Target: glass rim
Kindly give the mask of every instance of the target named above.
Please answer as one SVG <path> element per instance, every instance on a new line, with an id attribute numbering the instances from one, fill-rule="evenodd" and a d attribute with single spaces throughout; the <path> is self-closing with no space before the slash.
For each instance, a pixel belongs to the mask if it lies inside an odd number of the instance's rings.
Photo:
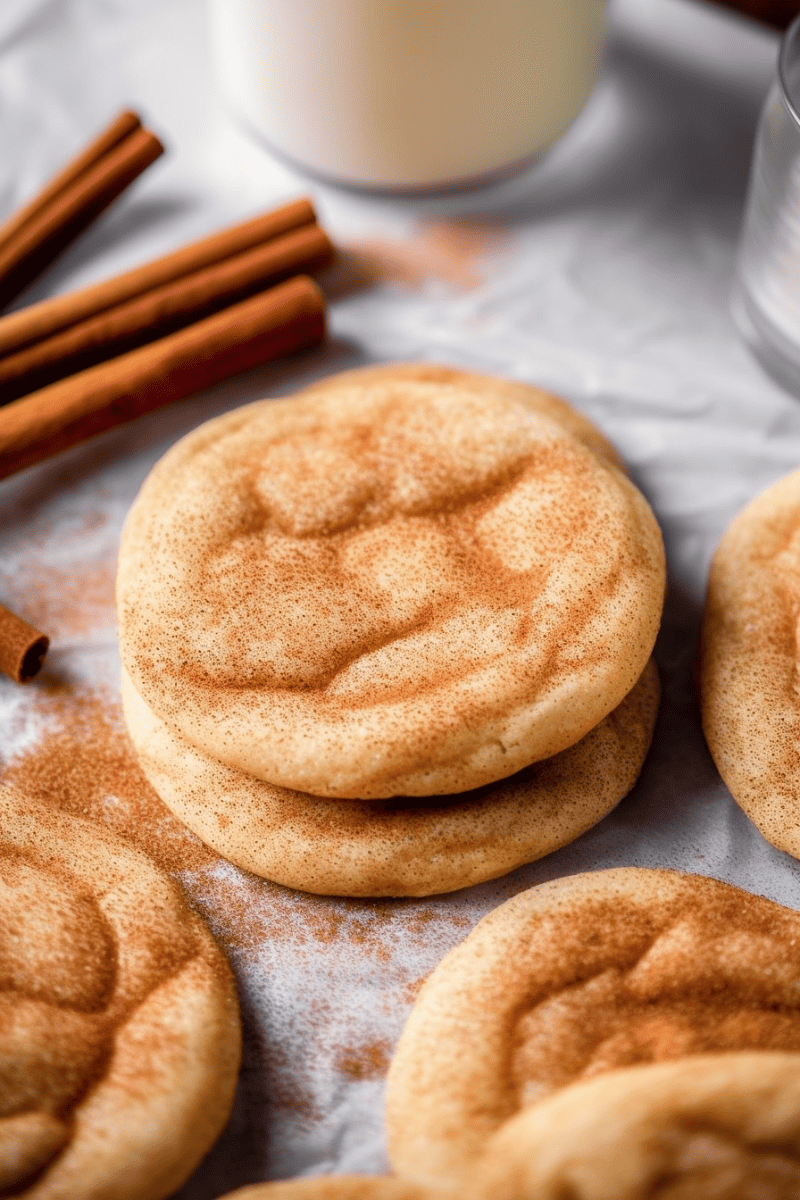
<path id="1" fill-rule="evenodd" d="M 783 34 L 779 48 L 777 68 L 777 77 L 782 99 L 794 122 L 800 127 L 800 112 L 792 99 L 788 84 L 790 60 L 800 41 L 800 14 L 798 14 Z"/>

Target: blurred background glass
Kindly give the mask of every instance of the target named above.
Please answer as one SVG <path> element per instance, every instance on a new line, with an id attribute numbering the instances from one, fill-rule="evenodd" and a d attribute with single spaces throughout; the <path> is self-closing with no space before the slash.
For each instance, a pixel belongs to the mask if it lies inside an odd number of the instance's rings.
<path id="1" fill-rule="evenodd" d="M 796 19 L 784 35 L 779 52 L 776 78 L 767 97 L 757 132 L 739 251 L 733 311 L 740 330 L 762 365 L 782 384 L 800 396 L 800 18 Z"/>
<path id="2" fill-rule="evenodd" d="M 559 137 L 582 109 L 596 82 L 607 0 L 304 0 L 211 0 L 213 43 L 223 93 L 233 113 L 270 148 L 302 168 L 337 182 L 368 188 L 423 190 L 473 182 L 525 163 Z"/>

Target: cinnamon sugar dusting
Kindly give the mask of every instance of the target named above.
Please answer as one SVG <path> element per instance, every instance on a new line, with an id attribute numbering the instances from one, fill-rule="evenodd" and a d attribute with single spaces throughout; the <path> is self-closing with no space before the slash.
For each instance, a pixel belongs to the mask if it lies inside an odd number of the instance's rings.
<path id="1" fill-rule="evenodd" d="M 342 1074 L 355 1081 L 367 1079 L 380 1078 L 388 1071 L 393 1046 L 385 1039 L 379 1039 L 363 1045 L 342 1048 L 337 1059 L 337 1067 Z"/>
<path id="2" fill-rule="evenodd" d="M 135 690 L 160 718 L 215 760 L 281 787 L 325 797 L 367 799 L 460 792 L 497 780 L 575 743 L 632 689 L 656 634 L 663 595 L 663 550 L 655 521 L 640 494 L 558 424 L 498 395 L 403 379 L 251 405 L 216 419 L 182 440 L 155 466 L 133 506 L 122 537 L 119 573 L 120 647 Z"/>
<path id="3" fill-rule="evenodd" d="M 237 976 L 245 1039 L 244 1066 L 241 1083 L 249 1133 L 268 1154 L 316 1139 L 342 1096 L 366 1122 L 376 1105 L 381 1080 L 420 981 L 473 924 L 472 910 L 450 902 L 340 900 L 294 892 L 239 870 L 204 845 L 169 812 L 143 777 L 123 727 L 118 697 L 108 688 L 72 687 L 66 679 L 56 683 L 52 671 L 25 695 L 24 714 L 10 731 L 10 745 L 22 747 L 10 757 L 0 746 L 0 781 L 40 797 L 52 808 L 93 820 L 143 849 L 179 880 L 195 909 L 204 916 Z"/>
<path id="4" fill-rule="evenodd" d="M 436 969 L 423 990 L 393 1059 L 387 1090 L 387 1126 L 391 1160 L 399 1174 L 410 1170 L 459 1181 L 486 1151 L 487 1140 L 523 1109 L 547 1103 L 547 1096 L 571 1084 L 621 1068 L 704 1055 L 746 1051 L 800 1053 L 800 967 L 797 960 L 800 913 L 711 878 L 630 867 L 562 877 L 520 893 L 490 913 Z"/>
<path id="5" fill-rule="evenodd" d="M 40 731 L 35 744 L 7 758 L 0 754 L 0 781 L 64 811 L 94 820 L 137 846 L 170 873 L 180 875 L 227 949 L 254 953 L 267 941 L 290 941 L 297 954 L 319 946 L 354 948 L 382 963 L 392 957 L 392 944 L 400 930 L 411 943 L 422 945 L 441 934 L 442 913 L 431 905 L 421 906 L 418 901 L 350 901 L 296 892 L 235 868 L 193 834 L 166 807 L 143 775 L 124 727 L 117 697 L 106 689 L 70 688 L 52 683 L 30 694 L 34 720 Z M 455 941 L 471 921 L 454 912 L 445 919 Z"/>
<path id="6" fill-rule="evenodd" d="M 475 290 L 483 281 L 485 260 L 505 247 L 506 238 L 503 225 L 462 220 L 428 222 L 421 226 L 409 240 L 399 241 L 376 237 L 356 240 L 346 246 L 354 274 L 359 276 L 362 284 L 384 281 L 396 282 L 415 290 L 422 288 L 427 281 L 436 280 L 464 291 Z"/>
<path id="7" fill-rule="evenodd" d="M 0 565 L 0 594 L 5 603 L 48 634 L 52 640 L 68 640 L 75 636 L 113 629 L 116 623 L 115 608 L 116 542 L 107 514 L 96 508 L 73 522 L 64 522 L 57 533 L 52 527 L 44 526 L 24 531 L 27 552 Z"/>
<path id="8" fill-rule="evenodd" d="M 78 572 L 47 566 L 46 571 L 35 559 L 19 565 L 15 573 L 12 586 L 4 585 L 4 592 L 13 606 L 24 607 L 34 615 L 38 624 L 47 630 L 51 638 L 67 638 L 72 635 L 89 633 L 96 629 L 114 625 L 114 594 L 116 563 L 101 561 L 84 567 Z"/>
<path id="9" fill-rule="evenodd" d="M 512 1072 L 521 1104 L 533 1103 L 553 1088 L 621 1066 L 679 1058 L 704 1053 L 746 1049 L 800 1051 L 800 1018 L 797 1011 L 798 977 L 794 947 L 800 926 L 795 914 L 759 897 L 702 882 L 654 914 L 623 903 L 590 905 L 571 915 L 573 931 L 581 931 L 587 948 L 576 979 L 548 994 L 522 1013 L 516 1025 Z M 567 955 L 557 970 L 567 970 Z"/>
<path id="10" fill-rule="evenodd" d="M 428 923 L 441 925 L 443 914 L 432 910 L 419 911 L 418 901 L 405 899 L 371 901 L 340 899 L 295 891 L 236 869 L 214 854 L 225 873 L 206 871 L 194 878 L 191 888 L 224 946 L 247 953 L 257 953 L 266 942 L 290 942 L 297 960 L 305 960 L 323 948 L 352 950 L 379 963 L 397 968 L 393 944 L 401 931 L 407 940 L 424 946 L 428 938 Z M 448 913 L 446 921 L 455 941 L 472 923 L 458 913 Z M 440 936 L 440 930 L 434 929 L 430 936 Z"/>
<path id="11" fill-rule="evenodd" d="M 182 895 L 150 861 L 95 825 L 5 786 L 0 789 L 0 919 L 0 1033 L 2 1037 L 2 1086 L 0 1090 L 0 1191 L 16 1195 L 64 1156 L 63 1177 L 86 1180 L 89 1191 L 100 1191 L 113 1170 L 126 1171 L 128 1154 L 140 1154 L 145 1164 L 160 1151 L 149 1136 L 151 1099 L 156 1113 L 161 1112 L 165 1034 L 155 994 L 168 987 L 177 1007 L 202 999 L 197 1021 L 189 1017 L 181 1029 L 192 1070 L 167 1073 L 170 1098 L 196 1087 L 197 1064 L 206 1060 L 205 1077 L 221 1125 L 232 1099 L 239 1045 L 239 1027 L 228 968 Z M 136 1089 L 144 1136 L 131 1151 L 116 1133 L 113 1119 L 101 1118 L 110 1157 L 95 1164 L 90 1146 L 95 1115 L 80 1102 L 90 1093 L 113 1111 L 125 1110 L 118 1096 L 127 1086 Z M 217 1018 L 226 1031 L 212 1038 L 218 1062 L 208 1060 L 206 1030 Z M 178 1105 L 174 1130 L 178 1156 L 186 1134 Z M 126 1064 L 126 1045 L 136 1044 L 135 1069 Z"/>
<path id="12" fill-rule="evenodd" d="M 448 948 L 461 939 L 473 921 L 457 906 L 411 900 L 362 902 L 302 894 L 240 871 L 203 844 L 168 811 L 142 774 L 123 726 L 118 698 L 112 691 L 54 682 L 52 674 L 27 695 L 21 726 L 11 729 L 13 744 L 23 744 L 19 732 L 30 730 L 36 739 L 9 757 L 0 750 L 0 781 L 45 801 L 50 808 L 88 818 L 139 847 L 180 880 L 195 908 L 202 913 L 237 972 L 248 1047 L 243 1081 L 255 1119 L 276 1129 L 275 1137 L 291 1138 L 327 1118 L 331 1087 L 372 1086 L 382 1077 L 419 982 Z M 374 1013 L 366 1015 L 350 1006 L 351 989 L 368 986 Z"/>
<path id="13" fill-rule="evenodd" d="M 77 690 L 38 688 L 34 698 L 36 716 L 43 730 L 38 744 L 6 760 L 0 757 L 0 780 L 63 811 L 94 820 L 138 846 L 167 871 L 193 869 L 219 861 L 219 857 L 172 816 L 143 776 L 125 732 L 116 701 L 107 691 Z"/>
<path id="14" fill-rule="evenodd" d="M 422 988 L 428 977 L 426 974 L 407 983 L 404 992 L 404 999 L 409 1006 L 413 1006 L 417 999 Z"/>

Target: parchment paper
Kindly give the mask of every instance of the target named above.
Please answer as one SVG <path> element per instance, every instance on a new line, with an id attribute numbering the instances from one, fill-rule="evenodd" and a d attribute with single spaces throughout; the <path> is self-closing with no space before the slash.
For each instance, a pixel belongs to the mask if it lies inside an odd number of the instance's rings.
<path id="1" fill-rule="evenodd" d="M 638 785 L 613 814 L 568 848 L 499 881 L 442 898 L 372 903 L 307 897 L 258 881 L 208 855 L 164 825 L 163 844 L 176 844 L 171 866 L 215 929 L 236 970 L 247 1037 L 237 1107 L 227 1132 L 180 1194 L 181 1200 L 207 1200 L 244 1183 L 301 1174 L 386 1171 L 381 1095 L 385 1068 L 420 981 L 483 914 L 517 891 L 556 876 L 619 864 L 666 865 L 716 876 L 800 909 L 799 863 L 769 846 L 733 803 L 704 747 L 692 685 L 692 666 L 708 563 L 725 525 L 752 496 L 800 462 L 800 407 L 756 366 L 731 325 L 728 296 L 755 121 L 773 69 L 778 39 L 755 26 L 694 0 L 625 0 L 614 7 L 604 80 L 583 116 L 544 163 L 511 180 L 462 195 L 412 201 L 350 193 L 302 177 L 249 142 L 220 105 L 212 78 L 204 8 L 194 0 L 3 0 L 0 17 L 0 212 L 16 206 L 123 104 L 138 108 L 170 150 L 28 295 L 28 301 L 98 279 L 295 195 L 310 192 L 332 237 L 352 250 L 332 286 L 330 343 L 319 351 L 238 378 L 0 484 L 0 599 L 52 635 L 53 646 L 42 677 L 26 689 L 0 680 L 0 769 L 8 779 L 65 789 L 70 805 L 97 763 L 90 812 L 123 831 L 134 827 L 138 801 L 128 785 L 115 699 L 119 671 L 113 609 L 113 576 L 120 525 L 143 477 L 172 441 L 219 411 L 267 394 L 284 394 L 325 373 L 371 361 L 419 358 L 514 376 L 551 388 L 571 399 L 614 439 L 665 530 L 671 582 L 658 651 L 664 694 L 654 745 Z"/>

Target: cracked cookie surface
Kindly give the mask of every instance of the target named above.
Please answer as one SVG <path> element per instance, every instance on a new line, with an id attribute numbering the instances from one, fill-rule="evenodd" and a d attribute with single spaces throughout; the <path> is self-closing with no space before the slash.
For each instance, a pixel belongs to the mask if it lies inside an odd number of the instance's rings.
<path id="1" fill-rule="evenodd" d="M 800 1193 L 800 1054 L 728 1053 L 618 1070 L 565 1087 L 538 1104 L 520 1111 L 490 1139 L 473 1181 L 476 1200 L 661 1200 L 795 1200 Z"/>
<path id="2" fill-rule="evenodd" d="M 236 993 L 228 967 L 204 925 L 188 906 L 180 889 L 139 852 L 94 825 L 0 787 L 0 1189 L 3 1195 L 35 1200 L 102 1197 L 106 1200 L 160 1200 L 184 1180 L 216 1138 L 230 1111 L 238 1068 L 240 1034 Z"/>
<path id="3" fill-rule="evenodd" d="M 645 668 L 657 632 L 663 599 L 664 565 L 660 534 L 647 502 L 617 467 L 599 434 L 592 449 L 558 420 L 559 402 L 526 406 L 502 391 L 419 378 L 386 377 L 327 383 L 291 399 L 253 404 L 211 421 L 174 446 L 150 474 L 129 516 L 120 553 L 118 600 L 122 659 L 142 699 L 178 733 L 221 762 L 271 783 L 331 799 L 450 794 L 489 783 L 573 745 L 620 703 Z"/>
<path id="4" fill-rule="evenodd" d="M 520 894 L 483 919 L 466 941 L 447 956 L 425 984 L 403 1034 L 388 1076 L 387 1115 L 390 1157 L 398 1173 L 420 1182 L 467 1178 L 490 1138 L 518 1113 L 572 1083 L 622 1067 L 727 1051 L 760 1050 L 800 1053 L 800 914 L 717 881 L 665 871 L 622 868 L 562 879 Z"/>

